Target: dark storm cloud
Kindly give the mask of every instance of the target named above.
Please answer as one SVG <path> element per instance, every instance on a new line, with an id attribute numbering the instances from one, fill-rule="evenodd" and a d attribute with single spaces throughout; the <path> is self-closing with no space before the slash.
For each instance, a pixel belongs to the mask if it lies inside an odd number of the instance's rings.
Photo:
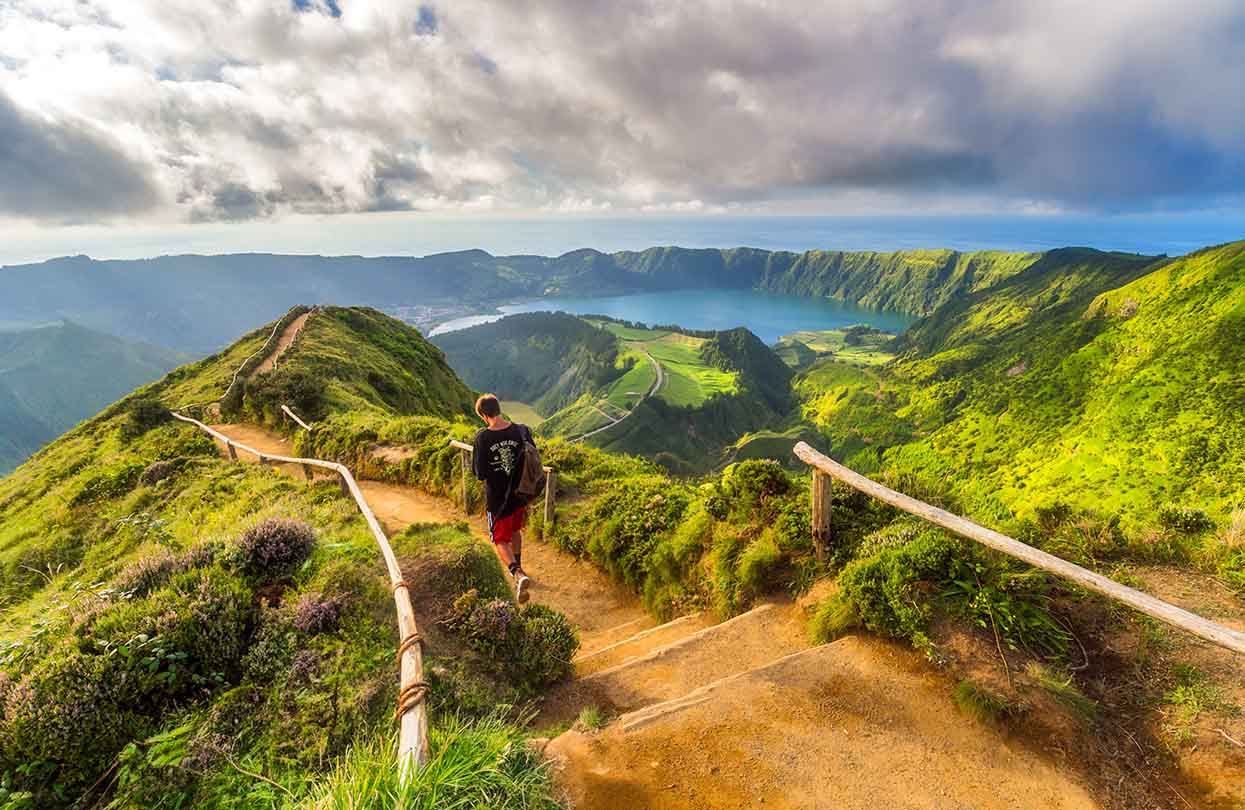
<path id="1" fill-rule="evenodd" d="M 24 112 L 0 91 L 0 179 L 0 214 L 26 218 L 46 218 L 58 220 L 86 219 L 139 212 L 150 208 L 158 202 L 158 193 L 146 169 L 128 157 L 106 137 L 87 126 L 66 122 L 48 123 Z"/>
<path id="2" fill-rule="evenodd" d="M 290 5 L 241 0 L 225 8 L 195 0 L 137 0 L 101 16 L 102 1 L 84 0 L 48 24 L 0 46 L 8 54 L 0 79 L 31 84 L 21 98 L 56 98 L 58 106 L 135 139 L 137 153 L 155 156 L 147 170 L 191 218 L 234 220 L 285 213 L 481 207 L 630 208 L 831 200 L 865 191 L 899 202 L 934 194 L 1022 207 L 1140 210 L 1158 206 L 1197 206 L 1245 190 L 1245 4 L 1213 0 L 1185 8 L 1156 0 L 1029 0 L 868 0 L 791 4 L 754 1 L 458 0 L 453 4 L 395 0 L 385 3 L 290 0 Z M 143 177 L 116 149 L 83 130 L 93 147 L 67 149 L 77 164 Z M 105 72 L 82 91 L 67 60 L 95 37 L 109 64 L 83 58 L 81 70 Z M 40 7 L 59 0 L 20 0 L 35 21 Z M 128 210 L 127 195 L 108 194 L 106 203 Z"/>

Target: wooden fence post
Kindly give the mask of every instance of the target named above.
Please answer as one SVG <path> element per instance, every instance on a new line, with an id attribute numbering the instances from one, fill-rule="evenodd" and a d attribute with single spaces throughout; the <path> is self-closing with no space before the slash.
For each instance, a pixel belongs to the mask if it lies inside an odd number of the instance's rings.
<path id="1" fill-rule="evenodd" d="M 353 497 L 346 478 L 344 475 L 339 475 L 339 482 L 340 488 L 344 496 L 349 498 Z"/>
<path id="2" fill-rule="evenodd" d="M 228 455 L 231 460 L 236 461 L 238 460 L 237 453 L 233 443 L 227 440 L 226 445 Z"/>
<path id="3" fill-rule="evenodd" d="M 303 463 L 302 467 L 305 477 L 308 482 L 312 482 L 314 479 L 313 469 L 311 465 Z"/>
<path id="4" fill-rule="evenodd" d="M 813 541 L 818 561 L 824 563 L 832 540 L 832 511 L 833 501 L 832 482 L 830 476 L 814 468 L 812 484 L 812 508 L 811 517 Z"/>
<path id="5" fill-rule="evenodd" d="M 546 480 L 544 504 L 544 530 L 547 537 L 550 534 L 556 520 L 555 506 L 557 475 L 556 471 L 546 468 Z"/>
<path id="6" fill-rule="evenodd" d="M 463 509 L 465 514 L 470 514 L 469 505 L 468 480 L 468 473 L 470 465 L 469 456 L 469 451 L 460 449 L 460 457 L 462 477 L 461 486 L 461 493 Z"/>

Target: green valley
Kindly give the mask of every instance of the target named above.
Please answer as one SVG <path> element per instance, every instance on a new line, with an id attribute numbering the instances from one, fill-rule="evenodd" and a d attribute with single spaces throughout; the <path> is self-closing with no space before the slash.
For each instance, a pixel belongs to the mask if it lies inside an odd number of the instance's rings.
<path id="1" fill-rule="evenodd" d="M 188 358 L 176 352 L 119 339 L 68 322 L 29 330 L 0 331 L 0 474 L 7 472 L 46 443 L 137 386 L 151 381 Z"/>

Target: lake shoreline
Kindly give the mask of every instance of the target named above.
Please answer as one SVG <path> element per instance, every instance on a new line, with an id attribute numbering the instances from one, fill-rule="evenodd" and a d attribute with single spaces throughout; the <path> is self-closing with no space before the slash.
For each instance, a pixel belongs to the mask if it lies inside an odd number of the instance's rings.
<path id="1" fill-rule="evenodd" d="M 873 309 L 826 298 L 800 296 L 749 289 L 683 289 L 663 291 L 650 291 L 608 296 L 538 298 L 500 304 L 488 311 L 456 317 L 436 325 L 427 334 L 432 337 L 496 321 L 510 315 L 529 312 L 565 312 L 576 316 L 598 315 L 650 325 L 675 324 L 687 329 L 720 331 L 740 327 L 746 327 L 769 345 L 794 332 L 840 329 L 857 324 L 865 324 L 890 334 L 899 334 L 919 318 L 903 313 Z"/>

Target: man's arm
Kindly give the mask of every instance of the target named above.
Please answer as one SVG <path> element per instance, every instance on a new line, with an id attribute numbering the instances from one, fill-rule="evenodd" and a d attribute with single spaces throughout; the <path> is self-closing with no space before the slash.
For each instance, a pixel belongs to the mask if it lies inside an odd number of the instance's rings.
<path id="1" fill-rule="evenodd" d="M 477 480 L 485 480 L 487 476 L 487 465 L 484 455 L 485 455 L 484 446 L 482 440 L 483 430 L 476 435 L 473 445 L 472 462 L 472 469 Z"/>

